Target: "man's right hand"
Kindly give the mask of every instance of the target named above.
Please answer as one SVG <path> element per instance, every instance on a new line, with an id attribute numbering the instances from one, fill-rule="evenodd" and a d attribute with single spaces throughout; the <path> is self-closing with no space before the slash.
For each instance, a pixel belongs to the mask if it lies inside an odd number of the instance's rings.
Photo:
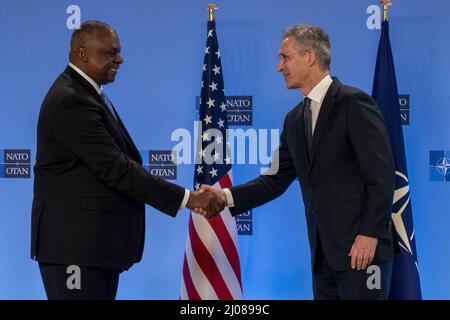
<path id="1" fill-rule="evenodd" d="M 218 214 L 223 210 L 226 205 L 227 207 L 227 199 L 225 193 L 222 189 L 215 188 L 212 186 L 203 184 L 202 186 L 201 184 L 200 190 L 204 192 L 210 192 L 215 194 L 218 200 L 218 201 L 221 205 L 221 210 L 219 211 L 208 211 L 206 215 L 204 215 L 208 220 Z"/>
<path id="2" fill-rule="evenodd" d="M 215 189 L 209 186 L 205 187 L 204 186 L 198 191 L 191 191 L 188 201 L 186 206 L 193 211 L 204 216 L 209 219 L 218 214 L 223 210 L 226 205 L 226 197 L 225 200 L 219 195 L 221 194 L 217 191 L 224 191 Z"/>

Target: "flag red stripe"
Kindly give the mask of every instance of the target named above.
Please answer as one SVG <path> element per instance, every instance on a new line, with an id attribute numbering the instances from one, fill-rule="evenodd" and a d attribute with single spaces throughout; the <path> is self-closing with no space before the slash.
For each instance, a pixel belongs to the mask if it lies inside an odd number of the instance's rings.
<path id="1" fill-rule="evenodd" d="M 229 172 L 228 172 L 222 176 L 218 181 L 222 189 L 223 188 L 228 188 L 232 187 L 232 182 L 229 175 Z"/>
<path id="2" fill-rule="evenodd" d="M 184 257 L 183 270 L 183 277 L 189 301 L 190 300 L 201 300 L 201 298 L 196 289 L 194 285 L 190 274 L 189 267 L 188 263 L 187 262 L 186 253 Z"/>
<path id="3" fill-rule="evenodd" d="M 222 219 L 217 219 L 215 218 L 210 220 L 210 223 L 214 230 L 222 246 L 226 256 L 230 263 L 239 282 L 241 289 L 242 287 L 240 264 L 238 251 L 232 238 Z M 227 188 L 232 186 L 232 183 L 228 171 L 225 175 L 220 178 L 219 183 L 222 188 Z"/>
<path id="4" fill-rule="evenodd" d="M 193 220 L 192 223 L 189 223 L 189 233 L 193 254 L 198 264 L 214 289 L 219 300 L 232 300 L 233 298 L 217 266 L 215 261 L 208 251 L 198 235 L 194 227 Z M 190 218 L 192 221 L 192 216 Z"/>
<path id="5" fill-rule="evenodd" d="M 219 215 L 209 221 L 211 226 L 216 234 L 220 243 L 229 262 L 238 280 L 241 287 L 242 288 L 240 273 L 240 267 L 238 253 L 233 241 L 230 235 L 228 230 L 225 225 L 222 218 Z"/>

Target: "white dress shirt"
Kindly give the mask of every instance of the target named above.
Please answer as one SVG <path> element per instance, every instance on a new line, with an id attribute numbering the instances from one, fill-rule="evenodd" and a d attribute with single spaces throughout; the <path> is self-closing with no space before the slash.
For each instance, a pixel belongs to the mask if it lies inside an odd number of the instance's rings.
<path id="1" fill-rule="evenodd" d="M 312 126 L 312 131 L 314 135 L 314 132 L 318 117 L 324 98 L 328 90 L 331 85 L 333 80 L 328 74 L 313 88 L 307 96 L 311 100 L 311 104 Z"/>
<path id="2" fill-rule="evenodd" d="M 327 74 L 310 92 L 307 97 L 311 99 L 311 103 L 312 127 L 312 131 L 314 135 L 315 128 L 320 110 L 325 96 L 327 92 L 333 81 L 329 74 Z M 234 200 L 231 192 L 227 187 L 222 191 L 224 191 L 227 199 L 227 207 L 234 207 Z"/>
<path id="3" fill-rule="evenodd" d="M 74 70 L 81 76 L 89 83 L 93 86 L 97 93 L 100 95 L 102 91 L 102 88 L 91 78 L 87 75 L 80 69 L 71 63 L 69 63 L 69 66 Z M 180 206 L 179 210 L 181 210 L 185 209 L 190 195 L 190 191 L 186 188 L 185 191 L 184 197 Z"/>
<path id="4" fill-rule="evenodd" d="M 99 95 L 101 94 L 102 90 L 100 86 L 91 78 L 87 75 L 80 69 L 71 63 L 69 63 L 69 66 L 85 79 L 87 81 L 92 85 Z"/>

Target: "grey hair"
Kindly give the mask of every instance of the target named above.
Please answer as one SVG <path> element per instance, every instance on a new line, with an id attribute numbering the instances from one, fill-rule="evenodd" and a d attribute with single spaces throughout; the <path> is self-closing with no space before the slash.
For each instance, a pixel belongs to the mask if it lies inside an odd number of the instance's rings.
<path id="1" fill-rule="evenodd" d="M 330 69 L 331 57 L 331 50 L 329 38 L 328 34 L 321 28 L 317 26 L 303 24 L 299 24 L 287 28 L 284 32 L 283 38 L 292 37 L 300 44 L 311 50 L 315 52 L 320 67 L 322 71 L 327 71 Z"/>
<path id="2" fill-rule="evenodd" d="M 70 44 L 72 49 L 75 49 L 80 40 L 88 36 L 94 36 L 100 33 L 105 32 L 111 32 L 115 33 L 115 30 L 109 25 L 103 22 L 95 20 L 90 20 L 82 23 L 79 28 L 75 30 L 72 34 Z"/>

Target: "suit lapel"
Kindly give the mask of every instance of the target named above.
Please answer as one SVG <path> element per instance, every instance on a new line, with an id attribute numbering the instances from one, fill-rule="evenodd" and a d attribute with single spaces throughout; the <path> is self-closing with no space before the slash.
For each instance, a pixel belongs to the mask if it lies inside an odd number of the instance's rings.
<path id="1" fill-rule="evenodd" d="M 304 163 L 306 164 L 306 167 L 308 167 L 310 162 L 309 153 L 307 149 L 304 121 L 304 107 L 303 100 L 298 106 L 298 112 L 296 113 L 296 117 L 295 122 L 297 125 L 297 136 L 299 137 L 298 141 L 301 153 L 299 154 L 303 155 L 304 159 Z"/>
<path id="2" fill-rule="evenodd" d="M 133 153 L 129 155 L 132 156 L 140 162 L 142 161 L 140 154 L 124 126 L 123 123 L 117 113 L 116 114 L 118 121 L 118 123 L 107 106 L 94 87 L 79 74 L 73 69 L 69 66 L 67 66 L 64 72 L 70 77 L 76 80 L 98 103 L 103 110 L 106 115 L 108 115 L 109 124 L 117 130 L 120 136 L 119 138 L 124 145 L 126 149 Z"/>
<path id="3" fill-rule="evenodd" d="M 304 111 L 303 102 L 300 102 L 295 109 L 294 118 L 292 122 L 290 120 L 289 125 L 286 129 L 286 139 L 288 146 L 292 146 L 289 151 L 293 152 L 292 157 L 298 167 L 299 171 L 298 172 L 302 180 L 306 179 L 309 167 L 309 163 L 308 152 L 305 137 L 304 122 L 303 117 Z"/>
<path id="4" fill-rule="evenodd" d="M 118 121 L 119 130 L 121 130 L 123 138 L 124 138 L 129 148 L 130 152 L 133 152 L 134 157 L 139 160 L 140 163 L 142 163 L 142 159 L 138 150 L 125 127 L 120 117 L 116 111 L 115 114 L 115 115 Z"/>
<path id="5" fill-rule="evenodd" d="M 335 101 L 335 97 L 341 85 L 340 81 L 334 76 L 332 83 L 325 96 L 321 106 L 314 132 L 313 136 L 312 145 L 311 159 L 310 163 L 309 172 L 310 172 L 313 166 L 314 162 L 323 132 L 326 127 L 327 123 Z"/>
<path id="6" fill-rule="evenodd" d="M 92 97 L 101 105 L 105 112 L 110 115 L 109 109 L 108 108 L 98 93 L 91 84 L 87 81 L 79 74 L 73 69 L 69 66 L 67 66 L 64 72 L 69 76 L 78 82 L 89 94 Z"/>

